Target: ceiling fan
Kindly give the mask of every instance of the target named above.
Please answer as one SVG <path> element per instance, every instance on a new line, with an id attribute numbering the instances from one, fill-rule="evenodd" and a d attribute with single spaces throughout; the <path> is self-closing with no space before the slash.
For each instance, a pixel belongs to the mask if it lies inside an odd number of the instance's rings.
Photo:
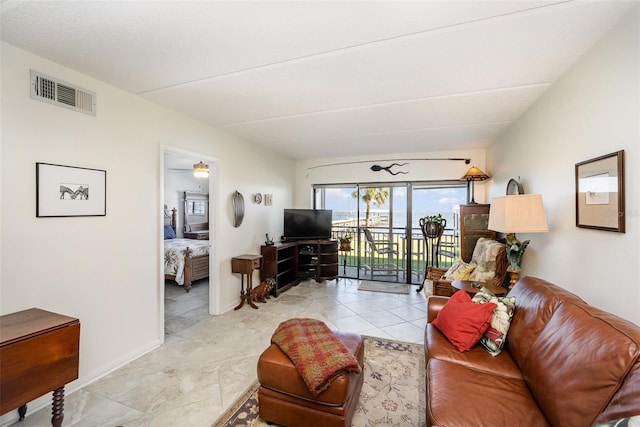
<path id="1" fill-rule="evenodd" d="M 208 165 L 201 161 L 195 164 L 190 168 L 180 167 L 166 168 L 170 171 L 187 172 L 192 172 L 195 178 L 206 178 L 210 175 L 210 170 Z"/>
<path id="2" fill-rule="evenodd" d="M 184 172 L 192 172 L 196 178 L 207 178 L 210 172 L 209 165 L 200 160 L 195 163 L 193 163 L 196 159 L 184 157 L 172 156 L 167 155 L 165 158 L 165 169 L 169 171 Z"/>

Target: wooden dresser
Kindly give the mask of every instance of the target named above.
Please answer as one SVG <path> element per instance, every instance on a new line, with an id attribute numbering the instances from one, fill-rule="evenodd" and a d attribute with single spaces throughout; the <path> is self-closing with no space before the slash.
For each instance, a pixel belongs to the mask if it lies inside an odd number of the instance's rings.
<path id="1" fill-rule="evenodd" d="M 62 426 L 64 402 L 64 385 L 78 378 L 80 320 L 39 309 L 33 308 L 0 317 L 0 416 L 19 407 L 20 420 L 24 418 L 27 403 L 49 392 L 53 392 L 52 426 L 57 427 Z"/>
<path id="2" fill-rule="evenodd" d="M 184 232 L 184 238 L 188 239 L 205 240 L 209 240 L 209 232 L 207 229 L 206 231 L 202 231 Z"/>

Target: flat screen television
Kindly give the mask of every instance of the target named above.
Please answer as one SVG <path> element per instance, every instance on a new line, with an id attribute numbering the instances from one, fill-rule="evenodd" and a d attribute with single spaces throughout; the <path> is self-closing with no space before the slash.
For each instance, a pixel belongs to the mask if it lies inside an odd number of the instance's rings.
<path id="1" fill-rule="evenodd" d="M 332 210 L 320 209 L 284 209 L 284 231 L 283 240 L 288 241 L 311 239 L 329 239 L 331 236 L 332 214 Z"/>

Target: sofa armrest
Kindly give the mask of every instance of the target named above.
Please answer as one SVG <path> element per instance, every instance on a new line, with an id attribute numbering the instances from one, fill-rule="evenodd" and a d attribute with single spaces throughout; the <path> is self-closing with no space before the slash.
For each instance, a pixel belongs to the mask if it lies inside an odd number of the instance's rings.
<path id="1" fill-rule="evenodd" d="M 427 322 L 430 323 L 434 320 L 439 312 L 446 303 L 451 298 L 442 296 L 429 296 L 427 300 Z"/>

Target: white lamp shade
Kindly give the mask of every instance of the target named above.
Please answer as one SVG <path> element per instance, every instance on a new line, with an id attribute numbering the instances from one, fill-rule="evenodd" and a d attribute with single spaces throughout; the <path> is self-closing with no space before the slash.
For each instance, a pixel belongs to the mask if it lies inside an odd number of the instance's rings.
<path id="1" fill-rule="evenodd" d="M 493 198 L 491 202 L 488 229 L 503 233 L 523 233 L 548 232 L 548 227 L 541 194 L 526 194 L 524 195 L 512 195 L 497 197 Z"/>

